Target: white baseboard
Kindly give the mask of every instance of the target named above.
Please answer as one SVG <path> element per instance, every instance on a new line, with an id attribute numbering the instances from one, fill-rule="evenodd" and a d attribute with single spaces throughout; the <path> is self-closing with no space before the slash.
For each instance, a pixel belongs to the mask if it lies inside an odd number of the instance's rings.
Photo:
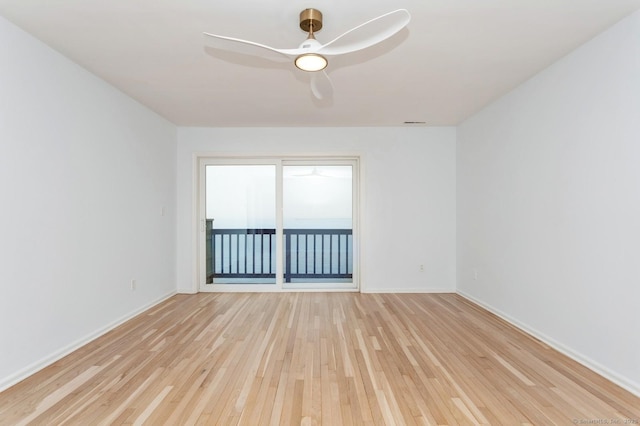
<path id="1" fill-rule="evenodd" d="M 176 294 L 174 290 L 163 296 L 123 316 L 111 323 L 91 333 L 42 359 L 31 364 L 17 372 L 5 378 L 0 379 L 0 392 L 5 390 L 59 360 L 74 351 L 103 335 L 137 315 L 161 303 Z"/>
<path id="2" fill-rule="evenodd" d="M 480 306 L 528 334 L 540 340 L 549 346 L 572 359 L 619 386 L 635 395 L 640 397 L 640 384 L 634 382 L 584 355 L 529 326 L 505 313 L 461 290 L 457 290 L 456 293 L 475 304 Z"/>

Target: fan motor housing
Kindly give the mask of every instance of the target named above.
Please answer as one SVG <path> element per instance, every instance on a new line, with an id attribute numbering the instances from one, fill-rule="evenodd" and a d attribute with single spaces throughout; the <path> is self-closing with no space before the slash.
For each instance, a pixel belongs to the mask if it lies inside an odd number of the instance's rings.
<path id="1" fill-rule="evenodd" d="M 300 27 L 303 31 L 308 32 L 315 32 L 321 30 L 322 26 L 322 14 L 319 10 L 310 8 L 303 10 L 300 14 Z"/>

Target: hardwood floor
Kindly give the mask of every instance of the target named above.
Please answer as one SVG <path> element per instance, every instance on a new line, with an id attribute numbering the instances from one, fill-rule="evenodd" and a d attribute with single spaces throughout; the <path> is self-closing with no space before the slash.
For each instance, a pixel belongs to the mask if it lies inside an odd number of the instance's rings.
<path id="1" fill-rule="evenodd" d="M 459 296 L 452 294 L 264 293 L 256 294 L 210 294 L 178 295 L 153 308 L 6 391 L 0 394 L 0 425 L 123 424 L 176 425 L 187 424 L 330 424 L 449 424 L 537 425 L 603 423 L 640 424 L 640 399 L 572 361 Z"/>

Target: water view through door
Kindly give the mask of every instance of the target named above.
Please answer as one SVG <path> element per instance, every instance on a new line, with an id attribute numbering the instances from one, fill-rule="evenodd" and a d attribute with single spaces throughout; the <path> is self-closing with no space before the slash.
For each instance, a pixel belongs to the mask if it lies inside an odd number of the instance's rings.
<path id="1" fill-rule="evenodd" d="M 205 205 L 203 226 L 205 275 L 205 283 L 200 290 L 241 291 L 275 291 L 291 289 L 355 289 L 354 270 L 354 164 L 299 161 L 277 161 L 272 164 L 204 164 Z"/>

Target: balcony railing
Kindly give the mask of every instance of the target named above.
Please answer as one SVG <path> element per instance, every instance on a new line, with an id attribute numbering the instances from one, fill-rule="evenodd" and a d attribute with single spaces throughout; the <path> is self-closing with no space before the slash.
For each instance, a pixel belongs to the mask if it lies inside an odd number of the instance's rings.
<path id="1" fill-rule="evenodd" d="M 353 252 L 352 229 L 284 229 L 284 282 L 298 282 L 331 279 L 351 279 L 353 272 L 352 256 Z M 255 279 L 276 278 L 275 254 L 276 246 L 275 229 L 212 229 L 209 220 L 207 225 L 207 283 L 213 283 L 214 278 L 251 280 Z"/>

